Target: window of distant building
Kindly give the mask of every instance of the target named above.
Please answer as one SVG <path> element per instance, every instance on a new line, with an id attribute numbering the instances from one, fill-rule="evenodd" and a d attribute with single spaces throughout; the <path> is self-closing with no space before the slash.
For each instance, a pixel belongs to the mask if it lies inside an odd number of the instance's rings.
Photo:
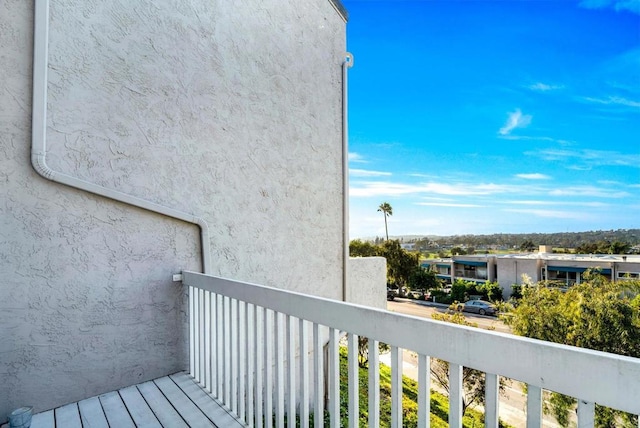
<path id="1" fill-rule="evenodd" d="M 618 271 L 617 274 L 617 278 L 623 280 L 627 280 L 640 279 L 640 273 L 638 272 L 630 272 Z"/>

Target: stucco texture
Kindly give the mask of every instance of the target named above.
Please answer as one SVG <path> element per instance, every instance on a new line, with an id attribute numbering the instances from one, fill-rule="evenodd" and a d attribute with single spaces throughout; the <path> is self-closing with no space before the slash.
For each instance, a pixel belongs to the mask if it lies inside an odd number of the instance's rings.
<path id="1" fill-rule="evenodd" d="M 348 286 L 346 296 L 346 301 L 353 303 L 364 305 L 381 309 L 386 309 L 387 302 L 386 297 L 387 272 L 386 259 L 383 257 L 350 257 L 348 264 Z"/>
<path id="2" fill-rule="evenodd" d="M 213 274 L 334 298 L 341 298 L 342 232 L 341 66 L 345 52 L 345 23 L 328 0 L 239 2 L 192 0 L 135 1 L 51 0 L 48 81 L 47 161 L 53 170 L 205 218 L 210 228 Z M 5 0 L 0 5 L 0 248 L 0 422 L 15 406 L 32 405 L 39 411 L 187 368 L 186 291 L 170 277 L 181 270 L 202 270 L 198 227 L 51 182 L 37 175 L 30 165 L 33 3 L 22 0 Z"/>

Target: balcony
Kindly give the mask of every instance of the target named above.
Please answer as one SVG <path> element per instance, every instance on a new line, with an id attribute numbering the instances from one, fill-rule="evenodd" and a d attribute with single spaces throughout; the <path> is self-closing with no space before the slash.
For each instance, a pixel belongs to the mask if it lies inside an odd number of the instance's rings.
<path id="1" fill-rule="evenodd" d="M 357 345 L 358 334 L 369 338 L 368 405 L 368 426 L 380 426 L 379 359 L 377 343 L 383 342 L 391 346 L 392 393 L 391 398 L 391 427 L 403 427 L 402 390 L 402 350 L 407 349 L 418 354 L 418 427 L 429 427 L 430 356 L 450 362 L 450 390 L 449 427 L 462 427 L 462 367 L 472 367 L 486 373 L 485 427 L 497 427 L 499 410 L 498 387 L 501 376 L 527 383 L 526 427 L 540 427 L 542 422 L 542 390 L 556 391 L 578 399 L 578 427 L 594 427 L 595 403 L 635 414 L 640 414 L 640 360 L 632 358 L 434 321 L 282 290 L 184 271 L 182 279 L 189 292 L 190 340 L 190 373 L 174 375 L 97 398 L 102 406 L 99 418 L 109 417 L 108 407 L 126 406 L 127 426 L 145 426 L 135 423 L 133 414 L 152 413 L 158 419 L 152 426 L 178 426 L 162 423 L 151 403 L 160 400 L 172 402 L 171 409 L 189 426 L 290 426 L 297 418 L 301 426 L 340 426 L 339 345 L 345 339 L 348 347 L 348 419 L 350 428 L 359 426 Z M 52 418 L 69 411 L 61 408 L 35 416 L 34 422 L 46 421 L 48 425 L 32 425 L 53 427 Z M 69 407 L 77 420 L 90 399 Z M 196 412 L 202 423 L 189 422 Z M 93 410 L 100 409 L 93 398 Z M 111 399 L 115 404 L 104 406 Z"/>

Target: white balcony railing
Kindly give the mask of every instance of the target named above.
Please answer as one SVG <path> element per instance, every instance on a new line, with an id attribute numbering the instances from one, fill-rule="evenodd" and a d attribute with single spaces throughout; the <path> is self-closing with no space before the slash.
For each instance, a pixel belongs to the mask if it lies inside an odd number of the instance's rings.
<path id="1" fill-rule="evenodd" d="M 190 372 L 213 396 L 249 426 L 285 427 L 285 421 L 296 422 L 288 415 L 297 415 L 302 427 L 308 426 L 311 412 L 315 427 L 324 426 L 324 415 L 326 410 L 332 427 L 340 426 L 339 365 L 338 337 L 345 333 L 348 340 L 349 427 L 358 427 L 357 334 L 369 338 L 369 426 L 379 426 L 379 406 L 378 341 L 391 345 L 392 385 L 391 419 L 393 427 L 402 427 L 402 349 L 410 349 L 418 354 L 418 427 L 429 427 L 430 399 L 429 356 L 450 362 L 450 395 L 449 426 L 462 427 L 462 367 L 471 367 L 486 373 L 485 427 L 498 427 L 498 381 L 501 376 L 527 383 L 527 427 L 540 427 L 542 416 L 542 389 L 559 392 L 578 399 L 578 427 L 594 427 L 595 403 L 635 414 L 640 414 L 640 359 L 588 350 L 420 318 L 191 272 L 183 272 L 183 283 L 189 287 L 191 360 Z"/>

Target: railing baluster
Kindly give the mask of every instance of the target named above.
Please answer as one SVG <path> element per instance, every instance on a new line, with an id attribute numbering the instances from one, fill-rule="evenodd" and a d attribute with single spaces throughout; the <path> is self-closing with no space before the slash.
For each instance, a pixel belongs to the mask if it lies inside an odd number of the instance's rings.
<path id="1" fill-rule="evenodd" d="M 254 323 L 255 307 L 253 304 L 246 304 L 246 322 L 247 330 L 246 343 L 247 381 L 246 395 L 247 407 L 246 417 L 245 421 L 250 427 L 254 427 L 254 380 L 257 376 L 254 365 L 255 339 L 255 321 Z"/>
<path id="2" fill-rule="evenodd" d="M 542 390 L 540 387 L 528 384 L 527 387 L 527 394 L 526 417 L 526 424 L 527 428 L 538 428 L 541 426 L 542 414 Z"/>
<path id="3" fill-rule="evenodd" d="M 356 334 L 348 333 L 348 405 L 349 419 L 348 426 L 351 428 L 357 428 L 359 425 L 359 377 L 358 354 L 358 344 L 359 338 Z"/>
<path id="4" fill-rule="evenodd" d="M 284 332 L 285 328 L 284 321 L 284 314 L 277 312 L 275 315 L 275 332 L 276 336 L 275 349 L 276 353 L 275 360 L 275 376 L 276 418 L 276 428 L 284 428 L 284 424 L 285 420 L 284 415 L 285 405 L 284 401 L 285 385 L 285 378 L 284 367 L 285 353 Z"/>
<path id="5" fill-rule="evenodd" d="M 295 428 L 296 426 L 296 379 L 295 372 L 296 366 L 295 362 L 296 358 L 295 323 L 295 318 L 288 315 L 286 316 L 287 334 L 287 359 L 288 363 L 287 368 L 287 404 L 288 408 L 287 413 L 288 423 L 288 427 Z M 302 355 L 299 356 L 302 360 Z"/>
<path id="6" fill-rule="evenodd" d="M 273 425 L 273 344 L 273 311 L 265 308 L 264 315 L 265 340 L 264 345 L 265 350 L 264 357 L 265 386 L 264 399 L 265 416 L 264 427 L 271 428 Z"/>
<path id="7" fill-rule="evenodd" d="M 211 322 L 211 336 L 209 339 L 209 345 L 210 349 L 209 352 L 211 356 L 211 361 L 208 362 L 211 369 L 211 393 L 214 397 L 219 398 L 218 393 L 218 373 L 217 369 L 218 353 L 218 331 L 217 327 L 218 301 L 218 295 L 215 293 L 211 293 L 209 300 L 209 308 L 211 312 L 210 318 Z"/>
<path id="8" fill-rule="evenodd" d="M 593 428 L 595 424 L 595 403 L 588 402 L 578 399 L 577 418 L 578 425 L 577 423 L 578 428 Z"/>
<path id="9" fill-rule="evenodd" d="M 300 424 L 301 428 L 309 428 L 309 403 L 310 399 L 309 392 L 309 346 L 308 342 L 309 338 L 308 331 L 308 322 L 301 318 L 299 320 L 299 334 L 300 360 L 300 389 L 301 393 L 300 402 L 300 409 L 299 413 L 300 417 Z"/>
<path id="10" fill-rule="evenodd" d="M 193 346 L 194 354 L 194 370 L 193 375 L 195 380 L 199 382 L 200 378 L 200 349 L 199 347 L 200 343 L 199 339 L 200 331 L 201 323 L 200 325 L 199 308 L 199 296 L 202 289 L 196 288 L 194 291 L 194 302 L 193 306 L 195 327 L 194 328 L 194 342 Z"/>
<path id="11" fill-rule="evenodd" d="M 339 338 L 339 331 L 333 328 L 329 329 L 328 366 L 328 409 L 330 417 L 330 428 L 336 428 L 340 426 L 340 403 L 339 390 L 340 386 L 339 381 L 339 346 L 338 342 Z"/>
<path id="12" fill-rule="evenodd" d="M 430 425 L 430 387 L 431 383 L 430 362 L 430 357 L 419 353 L 418 358 L 418 428 L 428 428 Z"/>
<path id="13" fill-rule="evenodd" d="M 223 299 L 224 313 L 224 319 L 223 323 L 224 333 L 224 404 L 229 408 L 231 408 L 231 376 L 232 372 L 231 367 L 231 314 L 230 316 L 231 308 L 231 299 L 225 296 Z"/>
<path id="14" fill-rule="evenodd" d="M 391 369 L 392 373 L 391 388 L 391 427 L 396 428 L 401 428 L 403 423 L 402 412 L 402 368 L 403 362 L 402 353 L 402 349 L 395 346 L 391 346 Z"/>
<path id="15" fill-rule="evenodd" d="M 450 363 L 449 366 L 449 427 L 456 428 L 462 428 L 462 416 L 463 372 L 463 368 L 461 365 Z"/>
<path id="16" fill-rule="evenodd" d="M 324 426 L 324 394 L 323 375 L 324 371 L 323 362 L 323 347 L 320 329 L 320 325 L 313 322 L 314 363 L 314 427 Z"/>
<path id="17" fill-rule="evenodd" d="M 238 414 L 238 353 L 238 322 L 237 324 L 238 316 L 237 312 L 238 310 L 238 299 L 230 299 L 230 339 L 229 356 L 231 377 L 230 388 L 230 408 L 233 413 Z"/>
<path id="18" fill-rule="evenodd" d="M 247 341 L 246 336 L 246 303 L 243 301 L 238 301 L 237 321 L 238 327 L 238 358 L 237 362 L 238 372 L 238 410 L 237 414 L 242 421 L 246 421 L 246 377 L 246 345 Z"/>
<path id="19" fill-rule="evenodd" d="M 224 402 L 224 350 L 224 329 L 223 318 L 224 320 L 223 308 L 224 296 L 220 295 L 216 295 L 216 350 L 217 394 L 218 401 Z"/>
<path id="20" fill-rule="evenodd" d="M 499 375 L 489 373 L 485 373 L 485 428 L 498 428 L 499 410 L 498 412 L 499 400 Z"/>
<path id="21" fill-rule="evenodd" d="M 204 333 L 204 346 L 203 350 L 204 358 L 204 386 L 207 391 L 211 393 L 211 353 L 210 351 L 211 345 L 210 341 L 211 337 L 211 312 L 210 303 L 211 293 L 205 290 L 204 295 Z"/>
<path id="22" fill-rule="evenodd" d="M 198 348 L 199 362 L 198 379 L 199 383 L 204 385 L 205 379 L 205 356 L 204 358 L 205 350 L 205 331 L 204 327 L 205 325 L 204 302 L 205 298 L 204 297 L 205 291 L 202 289 L 200 289 L 198 295 L 198 316 L 199 320 L 198 331 Z"/>
<path id="23" fill-rule="evenodd" d="M 255 371 L 255 427 L 263 427 L 263 365 L 264 341 L 263 336 L 264 332 L 263 327 L 263 315 L 264 309 L 258 306 L 255 306 Z"/>
<path id="24" fill-rule="evenodd" d="M 189 348 L 189 358 L 190 364 L 189 371 L 191 376 L 195 378 L 195 331 L 196 327 L 195 322 L 195 298 L 194 294 L 196 290 L 193 286 L 189 286 L 188 289 L 189 318 L 189 335 L 190 339 Z"/>
<path id="25" fill-rule="evenodd" d="M 368 362 L 369 366 L 368 371 L 368 425 L 371 427 L 378 427 L 380 424 L 380 390 L 379 361 L 379 342 L 370 338 L 368 340 Z"/>

